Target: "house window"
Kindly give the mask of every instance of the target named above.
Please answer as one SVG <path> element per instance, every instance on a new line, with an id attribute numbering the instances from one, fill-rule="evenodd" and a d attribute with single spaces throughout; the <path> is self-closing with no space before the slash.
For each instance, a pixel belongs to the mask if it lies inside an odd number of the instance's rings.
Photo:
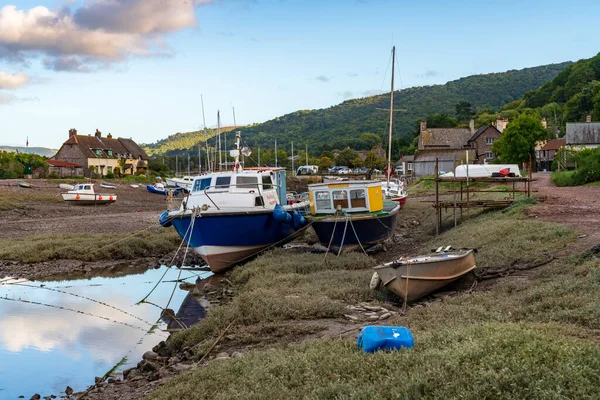
<path id="1" fill-rule="evenodd" d="M 97 157 L 102 157 L 103 155 L 103 153 L 101 149 L 95 149 L 94 152 Z"/>
<path id="2" fill-rule="evenodd" d="M 113 155 L 113 150 L 112 150 L 108 149 L 110 150 L 106 150 L 108 157 L 111 157 L 112 159 Z"/>
<path id="3" fill-rule="evenodd" d="M 239 176 L 236 178 L 236 182 L 237 188 L 251 188 L 256 189 L 258 185 L 258 180 L 256 176 Z"/>
<path id="4" fill-rule="evenodd" d="M 336 209 L 340 208 L 345 209 L 349 207 L 348 204 L 348 196 L 346 191 L 344 190 L 337 190 L 332 192 L 333 196 L 333 200 L 334 208 Z"/>
<path id="5" fill-rule="evenodd" d="M 491 159 L 495 158 L 495 153 L 491 152 L 486 152 L 485 154 L 485 158 L 487 159 Z"/>
<path id="6" fill-rule="evenodd" d="M 107 173 L 111 173 L 113 172 L 113 168 L 112 166 L 108 166 L 107 169 Z"/>
<path id="7" fill-rule="evenodd" d="M 350 199 L 351 207 L 353 208 L 357 208 L 366 207 L 366 199 L 365 190 L 363 189 L 358 189 L 356 190 L 351 190 L 350 193 Z"/>
<path id="8" fill-rule="evenodd" d="M 204 179 L 197 179 L 194 183 L 193 191 L 195 192 L 198 191 L 202 191 L 208 187 L 209 187 L 211 182 L 211 178 L 206 178 Z"/>
<path id="9" fill-rule="evenodd" d="M 491 137 L 486 137 L 486 144 L 489 145 L 493 145 L 493 143 L 494 143 L 496 139 Z"/>
<path id="10" fill-rule="evenodd" d="M 317 211 L 320 210 L 330 210 L 332 209 L 331 200 L 331 196 L 330 192 L 326 191 L 315 192 L 316 203 L 316 207 Z"/>
<path id="11" fill-rule="evenodd" d="M 407 165 L 407 169 L 408 171 L 412 171 L 413 169 L 413 163 L 408 163 Z"/>
<path id="12" fill-rule="evenodd" d="M 228 188 L 230 184 L 231 177 L 229 176 L 225 176 L 227 177 L 217 177 L 216 182 L 216 187 L 219 188 Z"/>

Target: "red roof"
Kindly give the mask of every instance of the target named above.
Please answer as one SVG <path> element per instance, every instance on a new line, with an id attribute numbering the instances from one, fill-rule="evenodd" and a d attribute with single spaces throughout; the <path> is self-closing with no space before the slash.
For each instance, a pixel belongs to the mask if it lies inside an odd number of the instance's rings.
<path id="1" fill-rule="evenodd" d="M 79 168 L 81 168 L 81 165 L 67 162 L 63 161 L 55 160 L 47 160 L 47 163 L 53 166 L 60 167 Z"/>
<path id="2" fill-rule="evenodd" d="M 557 150 L 565 146 L 566 144 L 566 139 L 562 138 L 564 139 L 553 139 L 547 142 L 541 149 L 543 151 L 553 150 Z"/>

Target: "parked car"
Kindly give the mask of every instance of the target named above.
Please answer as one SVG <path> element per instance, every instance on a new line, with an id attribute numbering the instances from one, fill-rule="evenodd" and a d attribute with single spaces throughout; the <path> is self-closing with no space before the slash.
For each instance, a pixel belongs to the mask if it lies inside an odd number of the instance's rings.
<path id="1" fill-rule="evenodd" d="M 351 173 L 351 170 L 346 166 L 340 166 L 335 173 L 340 174 L 347 174 Z"/>
<path id="2" fill-rule="evenodd" d="M 297 170 L 296 175 L 310 175 L 317 174 L 318 172 L 318 166 L 314 165 L 306 165 L 304 166 L 300 166 Z"/>

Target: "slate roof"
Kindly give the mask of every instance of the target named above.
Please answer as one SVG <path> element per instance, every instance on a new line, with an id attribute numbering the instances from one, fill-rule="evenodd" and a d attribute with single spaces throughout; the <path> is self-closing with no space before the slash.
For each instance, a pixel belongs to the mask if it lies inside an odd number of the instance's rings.
<path id="1" fill-rule="evenodd" d="M 550 140 L 543 146 L 542 146 L 540 150 L 546 151 L 551 150 L 557 150 L 565 146 L 567 142 L 565 138 L 561 138 L 563 139 L 554 139 Z"/>
<path id="2" fill-rule="evenodd" d="M 600 144 L 600 122 L 592 122 L 588 123 L 566 123 L 566 133 L 565 137 L 567 145 Z"/>
<path id="3" fill-rule="evenodd" d="M 118 158 L 117 154 L 126 155 L 131 154 L 133 158 L 137 159 L 140 157 L 143 159 L 148 159 L 147 155 L 141 147 L 131 139 L 118 138 L 118 139 L 102 137 L 79 135 L 73 135 L 63 143 L 65 144 L 74 144 L 78 146 L 84 155 L 88 158 Z M 94 151 L 96 149 L 102 149 L 102 155 L 98 156 Z M 109 157 L 106 150 L 113 150 L 113 156 Z"/>
<path id="4" fill-rule="evenodd" d="M 46 162 L 50 165 L 58 167 L 78 168 L 81 168 L 81 165 L 68 162 L 65 161 L 55 160 L 50 159 Z"/>
<path id="5" fill-rule="evenodd" d="M 436 128 L 432 129 L 428 129 L 420 133 L 418 148 L 419 150 L 438 149 L 463 149 L 467 144 L 467 142 L 472 135 L 470 129 L 466 128 Z"/>
<path id="6" fill-rule="evenodd" d="M 491 125 L 486 125 L 488 126 L 483 126 L 478 129 L 468 141 L 473 141 L 475 140 L 489 128 L 493 129 L 494 130 L 499 134 L 501 134 L 501 132 L 495 127 Z"/>

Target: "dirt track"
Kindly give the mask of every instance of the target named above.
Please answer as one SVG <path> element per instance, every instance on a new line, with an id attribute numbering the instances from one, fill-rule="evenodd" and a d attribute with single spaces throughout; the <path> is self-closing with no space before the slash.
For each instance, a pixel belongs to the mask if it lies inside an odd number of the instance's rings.
<path id="1" fill-rule="evenodd" d="M 541 172 L 534 174 L 535 181 L 532 187 L 537 190 L 540 204 L 526 209 L 525 214 L 530 217 L 570 225 L 580 231 L 582 236 L 577 243 L 577 250 L 586 250 L 600 243 L 600 186 L 557 187 L 551 182 L 551 172 Z"/>

